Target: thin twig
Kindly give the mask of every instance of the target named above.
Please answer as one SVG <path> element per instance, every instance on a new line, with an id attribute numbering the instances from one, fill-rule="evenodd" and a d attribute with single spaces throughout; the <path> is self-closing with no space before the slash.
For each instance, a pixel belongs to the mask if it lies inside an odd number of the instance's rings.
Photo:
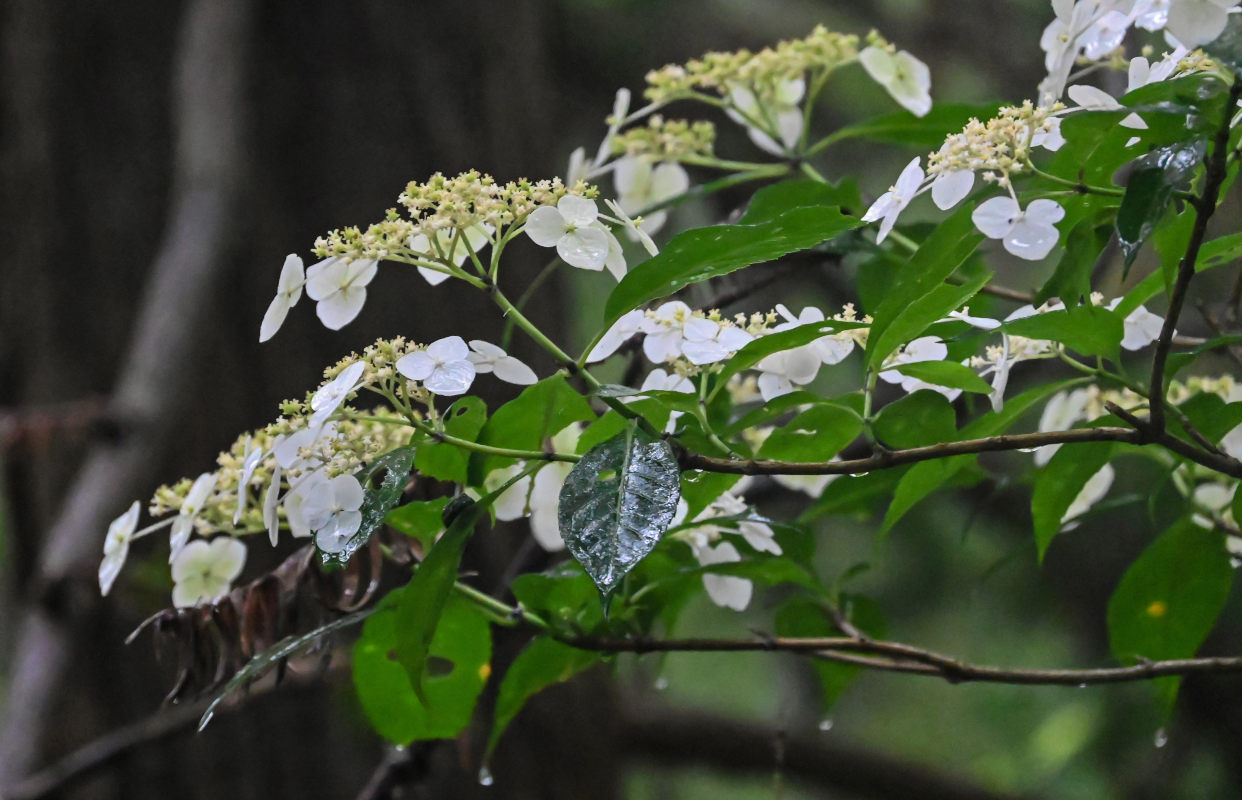
<path id="1" fill-rule="evenodd" d="M 1154 432 L 1165 431 L 1165 368 L 1176 326 L 1184 305 L 1189 285 L 1195 274 L 1198 255 L 1206 236 L 1208 223 L 1216 210 L 1221 187 L 1227 176 L 1228 141 L 1233 110 L 1242 94 L 1242 76 L 1235 76 L 1226 102 L 1224 116 L 1213 140 L 1213 150 L 1206 163 L 1204 186 L 1201 197 L 1191 202 L 1197 214 L 1185 254 L 1179 265 L 1178 275 L 1170 295 L 1169 306 L 1153 357 L 1150 381 L 1150 400 L 1149 425 Z"/>

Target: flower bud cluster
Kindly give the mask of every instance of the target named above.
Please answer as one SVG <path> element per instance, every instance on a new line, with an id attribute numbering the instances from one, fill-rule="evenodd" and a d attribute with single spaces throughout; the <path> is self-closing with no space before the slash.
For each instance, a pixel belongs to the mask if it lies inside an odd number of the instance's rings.
<path id="1" fill-rule="evenodd" d="M 1020 106 L 1002 107 L 996 116 L 985 123 L 973 117 L 960 133 L 949 134 L 940 150 L 929 154 L 927 172 L 929 176 L 955 171 L 984 172 L 984 179 L 1006 185 L 1010 175 L 1022 172 L 1030 162 L 1030 149 L 1040 143 L 1042 137 L 1056 137 L 1059 133 L 1059 118 L 1056 114 L 1065 108 L 1060 102 L 1050 107 L 1038 107 L 1028 100 Z"/>
<path id="2" fill-rule="evenodd" d="M 649 156 L 658 161 L 677 161 L 689 156 L 711 156 L 716 137 L 715 125 L 708 121 L 667 120 L 660 115 L 649 117 L 647 127 L 635 127 L 613 137 L 610 144 L 613 155 Z"/>
<path id="3" fill-rule="evenodd" d="M 745 49 L 733 52 L 710 52 L 683 65 L 669 65 L 647 73 L 645 96 L 654 103 L 661 104 L 702 91 L 713 91 L 724 96 L 732 85 L 765 86 L 801 76 L 806 72 L 832 69 L 857 59 L 859 39 L 856 35 L 833 32 L 818 25 L 806 38 L 783 42 L 755 53 Z"/>

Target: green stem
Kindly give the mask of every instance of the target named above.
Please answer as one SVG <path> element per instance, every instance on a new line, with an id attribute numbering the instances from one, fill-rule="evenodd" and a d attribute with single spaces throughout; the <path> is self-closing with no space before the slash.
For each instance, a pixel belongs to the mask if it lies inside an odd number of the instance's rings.
<path id="1" fill-rule="evenodd" d="M 809 163 L 805 161 L 802 161 L 799 166 L 802 172 L 812 179 L 818 182 L 826 184 L 830 182 Z"/>

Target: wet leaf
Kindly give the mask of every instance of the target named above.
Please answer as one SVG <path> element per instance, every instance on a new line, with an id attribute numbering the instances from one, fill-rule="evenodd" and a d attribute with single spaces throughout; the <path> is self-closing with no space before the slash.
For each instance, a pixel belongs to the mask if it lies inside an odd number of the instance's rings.
<path id="1" fill-rule="evenodd" d="M 415 447 L 407 446 L 390 452 L 376 459 L 356 476 L 365 489 L 364 498 L 361 508 L 362 521 L 358 530 L 339 550 L 324 550 L 320 545 L 318 537 L 314 540 L 324 566 L 342 566 L 366 543 L 383 522 L 388 512 L 400 499 L 406 485 L 415 456 Z M 365 488 L 371 479 L 381 471 L 385 471 L 381 485 L 376 489 Z"/>
<path id="2" fill-rule="evenodd" d="M 1138 253 L 1170 206 L 1174 191 L 1187 185 L 1190 178 L 1203 159 L 1204 147 L 1202 139 L 1158 148 L 1136 161 L 1128 182 L 1116 220 L 1116 228 L 1124 260 L 1123 279 L 1127 274 Z"/>
<path id="3" fill-rule="evenodd" d="M 680 488 L 679 466 L 668 442 L 652 438 L 632 424 L 620 434 L 588 451 L 568 475 L 559 497 L 558 519 L 560 530 L 570 552 L 592 578 L 602 595 L 610 594 L 626 574 L 653 549 L 669 526 L 676 510 Z"/>
<path id="4" fill-rule="evenodd" d="M 554 375 L 525 388 L 519 396 L 498 408 L 479 432 L 477 441 L 482 444 L 514 449 L 542 450 L 545 439 L 550 438 L 574 422 L 592 420 L 596 417 L 587 400 L 568 385 L 564 377 Z M 515 459 L 475 453 L 469 459 L 468 481 L 470 486 L 480 486 L 489 471 L 515 463 Z"/>
<path id="5" fill-rule="evenodd" d="M 440 480 L 465 484 L 468 478 L 469 452 L 452 444 L 429 441 L 418 447 L 413 466 L 419 473 Z M 455 402 L 442 416 L 445 433 L 451 436 L 473 442 L 486 422 L 486 404 L 478 397 L 463 397 Z"/>

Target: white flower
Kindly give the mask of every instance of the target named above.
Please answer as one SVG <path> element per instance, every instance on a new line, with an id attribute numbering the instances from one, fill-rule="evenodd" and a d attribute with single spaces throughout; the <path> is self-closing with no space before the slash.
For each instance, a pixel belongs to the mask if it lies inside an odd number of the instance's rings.
<path id="1" fill-rule="evenodd" d="M 496 501 L 493 507 L 499 520 L 508 521 L 531 515 L 531 532 L 537 543 L 546 551 L 553 552 L 563 549 L 565 545 L 560 535 L 557 515 L 560 491 L 573 465 L 560 461 L 547 463 L 532 477 L 524 477 L 509 488 Z M 576 423 L 559 432 L 551 439 L 554 452 L 572 452 L 576 449 L 580 430 Z M 514 476 L 525 464 L 519 464 L 490 472 L 485 481 L 485 488 L 492 491 Z"/>
<path id="2" fill-rule="evenodd" d="M 279 277 L 277 293 L 265 313 L 261 326 L 259 342 L 265 342 L 272 338 L 282 325 L 290 308 L 296 305 L 301 296 L 305 279 L 305 275 L 302 259 L 295 254 L 289 254 L 286 258 Z"/>
<path id="3" fill-rule="evenodd" d="M 906 51 L 891 53 L 885 49 L 870 45 L 859 53 L 859 60 L 871 78 L 881 85 L 900 105 L 919 117 L 926 115 L 932 107 L 930 92 L 930 71 L 924 63 Z"/>
<path id="4" fill-rule="evenodd" d="M 1084 387 L 1069 392 L 1059 392 L 1050 399 L 1042 412 L 1038 430 L 1044 432 L 1067 430 L 1083 418 L 1090 392 Z M 1060 447 L 1059 443 L 1036 448 L 1034 452 L 1034 462 L 1036 466 L 1045 466 Z"/>
<path id="5" fill-rule="evenodd" d="M 686 323 L 692 316 L 692 310 L 684 302 L 675 300 L 663 303 L 648 316 L 646 314 L 639 324 L 639 329 L 646 334 L 643 343 L 643 350 L 648 359 L 655 363 L 675 360 L 680 356 L 684 338 L 684 330 Z"/>
<path id="6" fill-rule="evenodd" d="M 1003 325 L 1000 321 L 990 318 L 980 318 L 969 314 L 969 307 L 963 307 L 965 308 L 951 312 L 946 316 L 950 319 L 966 322 L 973 327 L 983 330 L 993 330 Z"/>
<path id="7" fill-rule="evenodd" d="M 472 383 L 476 373 L 475 365 L 469 360 L 469 350 L 464 340 L 459 336 L 448 336 L 440 339 L 429 345 L 425 351 L 416 351 L 401 358 L 395 365 L 398 371 L 407 378 L 422 382 L 425 388 L 440 396 L 452 396 L 464 394 Z"/>
<path id="8" fill-rule="evenodd" d="M 246 548 L 241 542 L 230 536 L 218 536 L 210 541 L 197 540 L 185 546 L 173 560 L 171 569 L 174 586 L 172 594 L 173 603 L 177 608 L 194 606 L 206 602 L 215 602 L 229 593 L 233 581 L 241 573 L 246 559 Z"/>
<path id="9" fill-rule="evenodd" d="M 888 191 L 875 201 L 862 218 L 866 222 L 881 220 L 877 243 L 882 242 L 893 227 L 900 213 L 913 199 L 922 185 L 925 176 L 920 164 L 920 158 L 916 157 L 905 167 L 895 183 Z"/>
<path id="10" fill-rule="evenodd" d="M 692 317 L 686 321 L 683 331 L 682 353 L 692 364 L 703 365 L 722 361 L 747 344 L 753 341 L 754 337 L 737 326 L 724 325 L 717 321 L 699 317 Z"/>
<path id="11" fill-rule="evenodd" d="M 494 229 L 490 224 L 480 223 L 469 227 L 460 232 L 453 228 L 443 228 L 436 231 L 434 244 L 426 234 L 422 233 L 412 236 L 407 244 L 410 250 L 429 259 L 450 261 L 454 266 L 460 266 L 469 257 L 471 252 L 477 254 L 492 241 L 490 237 Z M 419 273 L 430 285 L 436 286 L 451 276 L 447 273 L 422 266 L 417 266 Z"/>
<path id="12" fill-rule="evenodd" d="M 1040 128 L 1034 131 L 1031 138 L 1031 147 L 1042 147 L 1053 152 L 1059 150 L 1066 142 L 1061 132 L 1061 117 L 1048 117 Z"/>
<path id="13" fill-rule="evenodd" d="M 609 228 L 602 222 L 597 220 L 592 226 L 604 233 L 608 248 L 604 265 L 616 280 L 620 281 L 626 275 L 627 267 L 623 250 L 619 241 Z"/>
<path id="14" fill-rule="evenodd" d="M 500 380 L 517 385 L 530 385 L 537 382 L 537 376 L 531 368 L 516 358 L 509 355 L 500 347 L 482 340 L 470 340 L 469 345 L 472 351 L 467 358 L 474 366 L 476 373 L 481 374 L 493 373 Z"/>
<path id="15" fill-rule="evenodd" d="M 492 509 L 498 521 L 512 521 L 524 517 L 528 512 L 528 500 L 530 489 L 530 476 L 525 476 L 510 486 L 493 501 Z M 484 481 L 484 489 L 490 493 L 514 477 L 524 469 L 524 462 L 490 471 Z"/>
<path id="16" fill-rule="evenodd" d="M 549 247 L 555 246 L 561 259 L 572 266 L 590 270 L 602 270 L 609 255 L 609 242 L 606 230 L 595 226 L 598 216 L 598 208 L 593 200 L 573 195 L 564 195 L 555 206 L 542 206 L 531 213 L 527 219 L 525 232 L 538 246 Z"/>
<path id="17" fill-rule="evenodd" d="M 1125 107 L 1110 95 L 1099 88 L 1087 85 L 1075 85 L 1068 88 L 1067 95 L 1083 109 L 1093 111 L 1111 111 L 1124 110 Z M 1135 113 L 1130 113 L 1118 123 L 1124 127 L 1136 129 L 1144 129 L 1148 127 L 1145 121 Z"/>
<path id="18" fill-rule="evenodd" d="M 756 367 L 761 373 L 757 382 L 762 397 L 765 402 L 794 391 L 795 387 L 807 384 L 814 380 L 822 363 L 821 359 L 812 347 L 804 346 L 767 355 L 757 363 Z"/>
<path id="19" fill-rule="evenodd" d="M 854 347 L 854 339 L 845 333 L 826 335 L 815 340 L 807 345 L 825 365 L 834 365 L 839 363 L 851 353 Z M 774 309 L 787 321 L 776 326 L 772 332 L 780 332 L 805 325 L 825 322 L 825 316 L 822 310 L 814 307 L 804 307 L 796 318 L 784 304 L 777 304 Z"/>
<path id="20" fill-rule="evenodd" d="M 1121 347 L 1127 350 L 1136 351 L 1156 342 L 1159 338 L 1164 324 L 1164 318 L 1149 311 L 1141 304 L 1130 312 L 1124 320 L 1124 336 L 1121 342 Z M 1108 303 L 1106 308 L 1113 311 L 1120 302 L 1122 298 L 1116 298 Z"/>
<path id="21" fill-rule="evenodd" d="M 1196 485 L 1193 494 L 1193 502 L 1212 514 L 1212 518 L 1208 518 L 1199 513 L 1192 514 L 1193 521 L 1202 526 L 1209 529 L 1215 528 L 1217 523 L 1236 531 L 1237 525 L 1231 514 L 1231 504 L 1238 485 L 1219 482 L 1209 482 Z M 1238 555 L 1236 546 L 1229 549 L 1232 555 Z"/>
<path id="22" fill-rule="evenodd" d="M 189 540 L 193 527 L 194 519 L 201 510 L 202 506 L 210 496 L 215 487 L 217 479 L 216 473 L 203 473 L 192 484 L 184 499 L 178 516 L 172 525 L 170 537 L 170 562 Z"/>
<path id="23" fill-rule="evenodd" d="M 1087 480 L 1080 492 L 1071 503 L 1062 518 L 1061 531 L 1073 530 L 1078 525 L 1077 518 L 1084 514 L 1088 511 L 1106 495 L 1113 482 L 1115 475 L 1113 467 L 1109 464 L 1105 464 L 1097 473 Z"/>
<path id="24" fill-rule="evenodd" d="M 763 519 L 740 519 L 736 521 L 737 533 L 744 537 L 749 545 L 757 551 L 770 553 L 774 555 L 782 555 L 782 550 L 775 540 L 772 528 Z M 742 517 L 751 514 L 751 510 L 744 500 L 731 492 L 726 491 L 713 501 L 696 519 L 706 521 L 714 518 L 727 517 Z M 729 530 L 716 525 L 705 525 L 707 536 L 712 539 Z"/>
<path id="25" fill-rule="evenodd" d="M 249 483 L 255 471 L 266 455 L 262 448 L 252 444 L 248 436 L 245 448 L 242 466 L 238 479 L 237 493 L 238 497 L 238 504 L 233 519 L 234 526 L 238 524 L 245 511 L 249 495 Z"/>
<path id="26" fill-rule="evenodd" d="M 307 271 L 306 292 L 310 298 L 317 301 L 316 313 L 325 326 L 333 330 L 339 330 L 354 319 L 360 312 L 365 302 L 367 285 L 371 282 L 378 270 L 377 263 L 374 259 L 356 259 L 348 262 L 342 257 L 331 257 L 311 266 Z"/>
<path id="27" fill-rule="evenodd" d="M 800 77 L 777 81 L 770 92 L 756 92 L 742 86 L 730 86 L 729 97 L 733 107 L 726 109 L 726 114 L 734 121 L 745 126 L 749 137 L 756 146 L 772 155 L 782 156 L 796 145 L 801 136 L 803 125 L 803 114 L 798 106 L 805 93 L 805 81 Z M 773 133 L 779 136 L 781 144 L 771 137 Z M 775 130 L 770 129 L 774 124 Z"/>
<path id="28" fill-rule="evenodd" d="M 1128 80 L 1127 93 L 1147 85 L 1163 81 L 1171 77 L 1176 70 L 1179 63 L 1187 54 L 1187 48 L 1179 46 L 1154 64 L 1150 63 L 1148 59 L 1142 56 L 1137 56 L 1130 61 L 1128 72 Z"/>
<path id="29" fill-rule="evenodd" d="M 313 532 L 304 512 L 305 500 L 320 491 L 328 480 L 324 470 L 320 469 L 302 477 L 295 485 L 291 486 L 281 502 L 291 534 L 295 538 L 303 538 L 310 537 Z"/>
<path id="30" fill-rule="evenodd" d="M 364 491 L 359 481 L 352 475 L 345 474 L 324 481 L 316 486 L 314 491 L 304 496 L 300 511 L 309 529 L 315 533 L 316 544 L 321 550 L 331 553 L 340 552 L 360 527 L 362 520 L 360 509 L 364 499 Z"/>
<path id="31" fill-rule="evenodd" d="M 979 230 L 991 239 L 1003 239 L 1004 248 L 1010 253 L 1021 258 L 1034 261 L 1041 260 L 1049 254 L 1059 239 L 1059 233 L 1054 224 L 1065 216 L 1065 209 L 1053 200 L 1039 199 L 1032 201 L 1025 210 L 1010 196 L 998 196 L 983 202 L 972 212 L 972 219 Z"/>
<path id="32" fill-rule="evenodd" d="M 288 471 L 306 471 L 318 468 L 327 460 L 325 451 L 330 445 L 330 440 L 339 437 L 335 423 L 328 423 L 321 426 L 310 425 L 286 436 L 278 437 L 273 446 L 273 454 L 279 466 Z"/>
<path id="33" fill-rule="evenodd" d="M 605 204 L 627 231 L 627 235 L 632 239 L 640 242 L 649 255 L 653 256 L 657 255 L 659 251 L 654 241 L 638 220 L 633 220 L 615 200 L 605 200 Z M 644 217 L 641 222 L 647 222 Z"/>
<path id="34" fill-rule="evenodd" d="M 642 329 L 643 322 L 646 318 L 645 312 L 641 310 L 633 310 L 621 316 L 604 334 L 592 349 L 588 355 L 586 363 L 595 363 L 606 359 L 614 353 L 627 341 Z"/>
<path id="35" fill-rule="evenodd" d="M 739 611 L 745 610 L 749 603 L 753 592 L 752 581 L 734 576 L 705 573 L 702 577 L 703 583 L 709 597 L 716 605 Z M 735 546 L 727 542 L 720 542 L 714 548 L 706 545 L 694 548 L 695 555 L 701 566 L 708 567 L 716 564 L 737 562 L 742 559 Z"/>
<path id="36" fill-rule="evenodd" d="M 690 185 L 689 175 L 681 164 L 674 162 L 663 162 L 655 166 L 651 158 L 643 156 L 628 155 L 616 160 L 614 167 L 614 179 L 618 194 L 618 205 L 628 214 L 638 214 L 645 209 L 682 194 L 687 191 Z M 639 225 L 649 233 L 655 233 L 663 226 L 667 218 L 667 212 L 660 210 L 645 215 Z M 631 233 L 631 237 L 637 240 L 637 233 Z"/>
<path id="37" fill-rule="evenodd" d="M 362 377 L 365 371 L 365 364 L 358 360 L 345 368 L 330 382 L 318 389 L 312 397 L 310 404 L 313 413 L 308 424 L 308 429 L 316 429 L 323 425 L 345 401 L 347 397 L 362 385 Z"/>
<path id="38" fill-rule="evenodd" d="M 139 519 L 140 505 L 138 501 L 134 501 L 127 511 L 110 523 L 103 547 L 104 557 L 99 567 L 98 574 L 101 596 L 106 596 L 118 575 L 126 559 L 131 541 Z"/>
<path id="39" fill-rule="evenodd" d="M 1231 0 L 1171 0 L 1168 12 L 1166 31 L 1174 37 L 1178 43 L 1188 48 L 1193 48 L 1213 41 L 1219 37 L 1226 27 L 1228 15 L 1235 5 Z"/>
<path id="40" fill-rule="evenodd" d="M 929 361 L 943 361 L 948 355 L 947 347 L 939 337 L 925 336 L 912 341 L 884 361 L 879 377 L 887 382 L 900 384 L 906 392 L 911 393 L 923 389 L 930 389 L 940 393 L 950 400 L 954 399 L 961 393 L 961 389 L 954 389 L 929 383 L 903 374 L 899 372 L 900 366 L 906 364 Z"/>
<path id="41" fill-rule="evenodd" d="M 282 476 L 282 467 L 278 461 L 273 470 L 273 474 L 264 498 L 263 513 L 263 522 L 268 531 L 271 545 L 276 546 L 278 540 L 279 528 L 278 505 L 280 484 Z"/>
<path id="42" fill-rule="evenodd" d="M 640 388 L 641 391 L 670 391 L 684 393 L 692 393 L 696 390 L 689 378 L 676 372 L 669 372 L 661 368 L 655 368 L 647 375 Z"/>

